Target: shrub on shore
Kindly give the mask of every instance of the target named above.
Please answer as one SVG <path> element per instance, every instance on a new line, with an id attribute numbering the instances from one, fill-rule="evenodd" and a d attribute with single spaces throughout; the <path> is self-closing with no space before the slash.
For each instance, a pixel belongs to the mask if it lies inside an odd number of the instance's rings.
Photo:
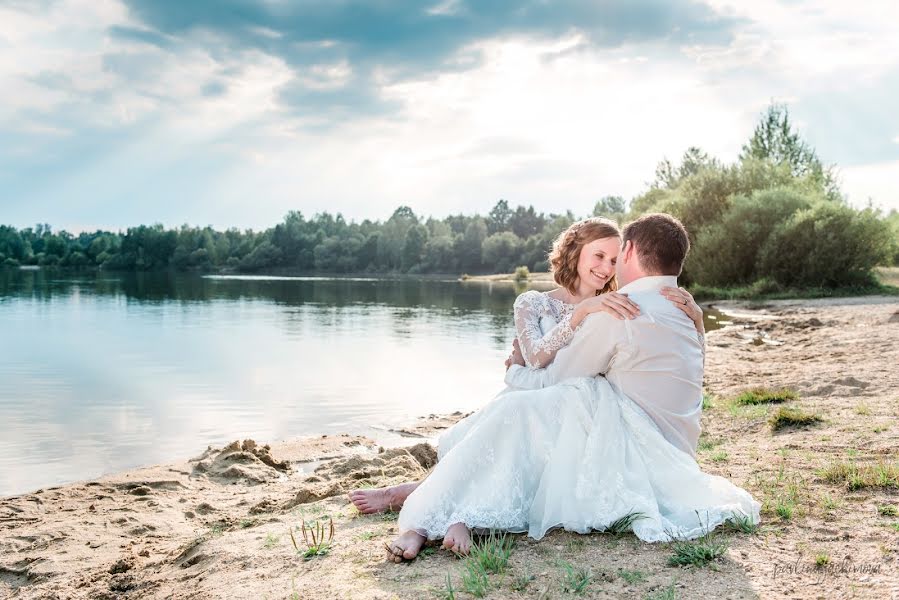
<path id="1" fill-rule="evenodd" d="M 515 269 L 514 279 L 521 282 L 526 281 L 530 279 L 530 272 L 527 266 L 520 266 Z"/>

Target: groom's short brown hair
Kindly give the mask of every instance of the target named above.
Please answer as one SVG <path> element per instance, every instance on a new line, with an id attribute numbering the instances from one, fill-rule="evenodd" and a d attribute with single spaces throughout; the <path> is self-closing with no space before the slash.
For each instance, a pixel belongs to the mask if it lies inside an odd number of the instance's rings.
<path id="1" fill-rule="evenodd" d="M 650 213 L 642 216 L 627 225 L 622 232 L 623 246 L 629 240 L 636 247 L 641 267 L 650 274 L 680 276 L 684 261 L 690 248 L 689 238 L 686 230 L 681 222 L 673 216 L 663 213 Z"/>

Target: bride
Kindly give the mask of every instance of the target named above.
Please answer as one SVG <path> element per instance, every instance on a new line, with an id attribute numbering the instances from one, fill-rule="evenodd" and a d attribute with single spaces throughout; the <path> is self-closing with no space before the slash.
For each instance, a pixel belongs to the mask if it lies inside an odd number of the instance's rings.
<path id="1" fill-rule="evenodd" d="M 506 379 L 515 386 L 545 388 L 502 393 L 479 412 L 447 431 L 439 440 L 440 463 L 424 482 L 379 490 L 352 492 L 351 499 L 362 512 L 376 512 L 390 506 L 404 505 L 398 522 L 403 533 L 390 548 L 395 561 L 414 558 L 426 539 L 444 538 L 444 546 L 461 554 L 469 550 L 471 527 L 527 532 L 537 540 L 556 525 L 580 532 L 605 529 L 615 520 L 631 515 L 634 533 L 647 542 L 700 535 L 737 513 L 758 519 L 758 506 L 746 492 L 717 477 L 702 474 L 692 457 L 698 432 L 698 407 L 688 410 L 694 415 L 649 414 L 602 377 L 584 377 L 611 369 L 584 365 L 584 372 L 560 385 L 533 383 L 535 368 L 550 366 L 545 373 L 552 374 L 556 353 L 569 344 L 587 315 L 601 311 L 618 319 L 631 319 L 641 313 L 638 303 L 618 293 L 595 294 L 615 289 L 614 267 L 620 243 L 615 226 L 608 222 L 594 219 L 575 224 L 558 239 L 552 254 L 553 271 L 562 288 L 545 294 L 528 292 L 515 301 L 515 319 L 518 335 L 515 352 L 506 365 L 528 363 L 529 373 Z M 685 291 L 677 289 L 674 277 L 647 277 L 639 285 L 655 285 L 654 298 L 664 297 L 693 319 L 693 345 L 702 348 L 701 311 Z M 665 320 L 656 307 L 647 317 L 652 324 Z M 699 380 L 701 386 L 701 353 L 697 353 Z M 624 244 L 635 257 L 632 242 Z M 612 332 L 614 320 L 603 323 Z M 588 360 L 592 352 L 577 352 Z M 696 509 L 705 510 L 705 523 Z M 685 444 L 678 428 L 687 432 Z M 675 266 L 679 274 L 682 255 Z"/>

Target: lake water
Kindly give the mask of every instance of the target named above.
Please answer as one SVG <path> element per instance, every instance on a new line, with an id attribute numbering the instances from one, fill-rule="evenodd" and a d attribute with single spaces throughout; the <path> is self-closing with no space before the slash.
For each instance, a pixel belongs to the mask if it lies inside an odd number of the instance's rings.
<path id="1" fill-rule="evenodd" d="M 524 287 L 470 282 L 307 278 L 203 277 L 198 275 L 93 273 L 74 276 L 42 271 L 0 271 L 0 497 L 140 466 L 197 456 L 208 445 L 250 437 L 266 443 L 306 435 L 349 432 L 390 440 L 389 429 L 410 423 L 419 416 L 477 409 L 503 387 L 504 362 L 514 337 L 510 306 Z"/>

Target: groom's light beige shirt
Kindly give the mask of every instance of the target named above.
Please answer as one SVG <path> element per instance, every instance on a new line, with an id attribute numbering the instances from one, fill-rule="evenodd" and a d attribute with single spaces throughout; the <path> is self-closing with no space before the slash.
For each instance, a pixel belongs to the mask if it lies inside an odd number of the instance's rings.
<path id="1" fill-rule="evenodd" d="M 508 369 L 505 382 L 514 388 L 535 389 L 550 386 L 570 378 L 604 375 L 612 386 L 639 405 L 653 420 L 667 439 L 674 445 L 694 457 L 699 435 L 702 399 L 703 358 L 701 341 L 691 319 L 658 292 L 664 286 L 677 287 L 677 279 L 671 276 L 654 276 L 637 279 L 619 290 L 640 306 L 641 316 L 631 320 L 620 320 L 605 313 L 593 313 L 584 320 L 569 345 L 559 350 L 553 362 L 544 369 L 536 369 L 514 365 Z"/>

